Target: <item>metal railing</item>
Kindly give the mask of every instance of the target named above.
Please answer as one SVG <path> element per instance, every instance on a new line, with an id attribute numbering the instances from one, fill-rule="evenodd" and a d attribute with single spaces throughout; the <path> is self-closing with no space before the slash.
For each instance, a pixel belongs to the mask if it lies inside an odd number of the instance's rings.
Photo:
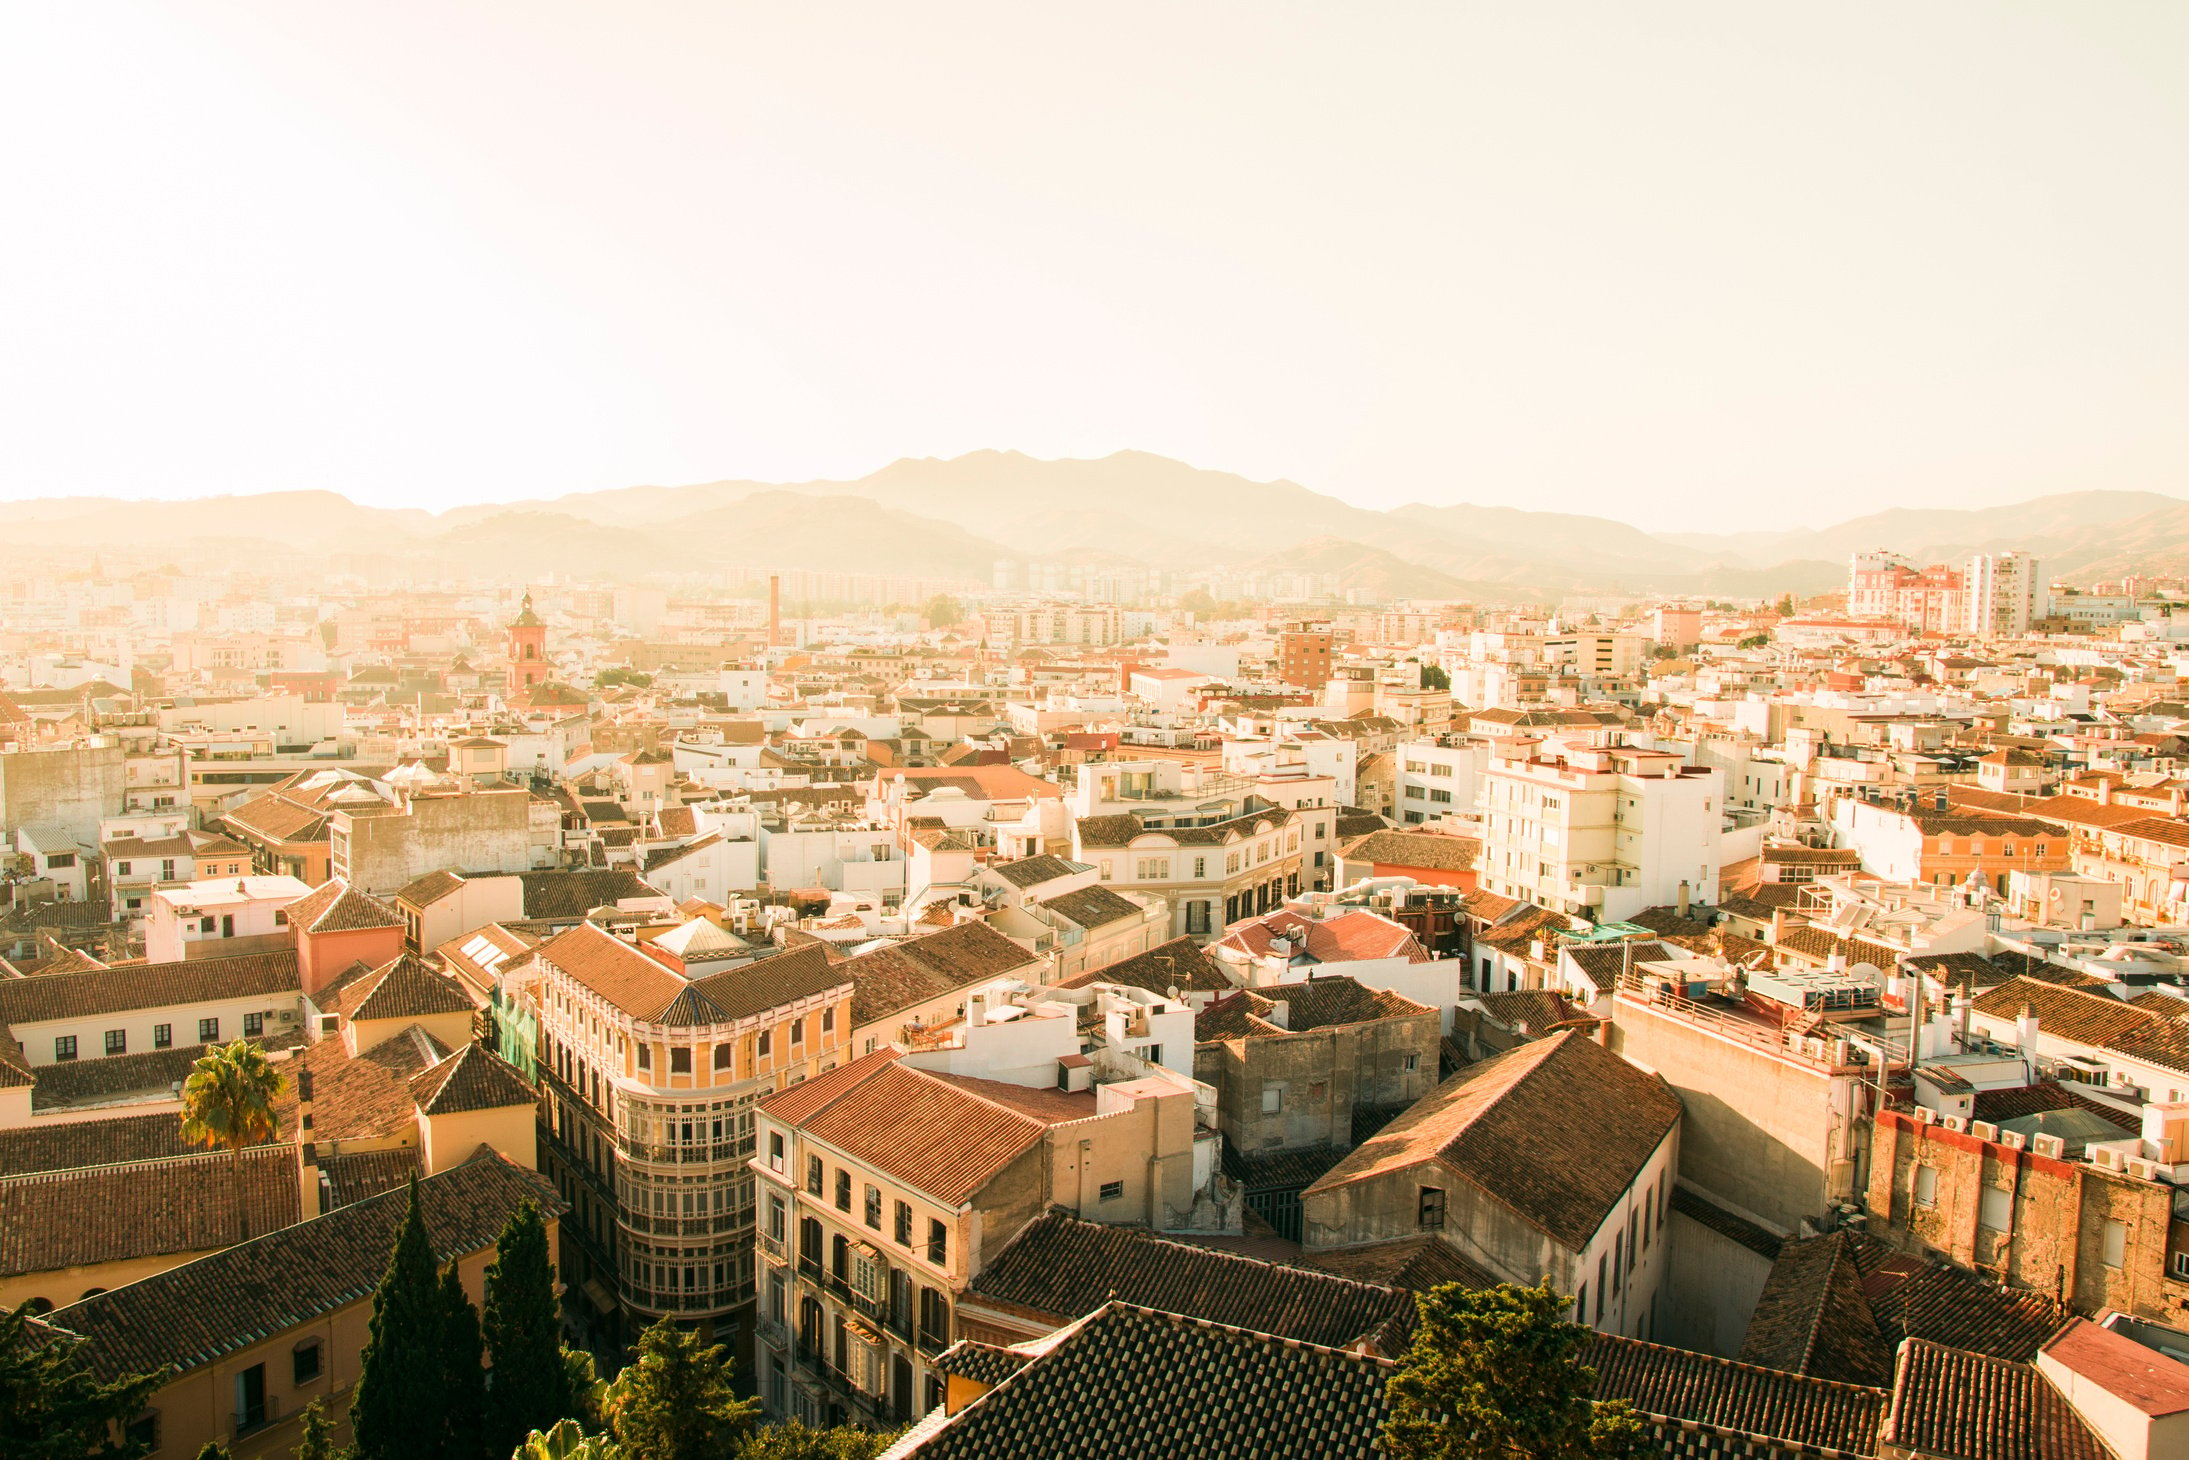
<path id="1" fill-rule="evenodd" d="M 269 1396 L 256 1406 L 232 1411 L 232 1433 L 238 1437 L 255 1432 L 275 1422 L 279 1417 L 279 1398 Z"/>

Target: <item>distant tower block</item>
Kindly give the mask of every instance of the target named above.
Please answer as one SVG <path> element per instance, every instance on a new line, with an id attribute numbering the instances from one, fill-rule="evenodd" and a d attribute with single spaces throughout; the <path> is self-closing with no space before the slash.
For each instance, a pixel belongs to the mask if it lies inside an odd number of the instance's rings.
<path id="1" fill-rule="evenodd" d="M 551 666 L 547 656 L 546 626 L 536 613 L 528 591 L 522 601 L 519 615 L 509 626 L 510 692 L 512 697 L 526 692 L 549 678 Z"/>
<path id="2" fill-rule="evenodd" d="M 771 575 L 769 581 L 769 604 L 767 644 L 770 648 L 780 644 L 780 575 Z"/>

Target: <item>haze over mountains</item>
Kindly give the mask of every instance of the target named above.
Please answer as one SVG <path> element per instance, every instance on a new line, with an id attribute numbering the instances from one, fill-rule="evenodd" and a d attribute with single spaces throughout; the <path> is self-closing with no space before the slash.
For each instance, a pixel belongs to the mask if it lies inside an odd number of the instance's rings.
<path id="1" fill-rule="evenodd" d="M 96 551 L 111 568 L 186 561 L 223 569 L 321 554 L 334 566 L 418 578 L 446 575 L 522 578 L 552 573 L 609 579 L 775 568 L 987 580 L 997 559 L 1132 563 L 1172 569 L 1217 568 L 1333 572 L 1378 596 L 1520 598 L 1575 592 L 1692 592 L 1734 596 L 1816 591 L 1842 584 L 1849 552 L 1887 547 L 1927 561 L 2013 547 L 2040 554 L 2048 572 L 2086 578 L 2189 571 L 2189 501 L 2149 492 L 2081 490 L 1983 510 L 1894 509 L 1823 529 L 1760 533 L 1655 532 L 1602 517 L 1461 504 L 1366 510 L 1288 481 L 1261 483 L 1135 451 L 1093 460 L 1038 460 L 1015 452 L 983 451 L 952 459 L 902 459 L 858 480 L 784 484 L 726 481 L 677 487 L 642 486 L 432 513 L 361 506 L 331 492 L 291 492 L 161 503 L 90 497 L 0 503 L 0 534 L 12 553 L 63 567 Z"/>

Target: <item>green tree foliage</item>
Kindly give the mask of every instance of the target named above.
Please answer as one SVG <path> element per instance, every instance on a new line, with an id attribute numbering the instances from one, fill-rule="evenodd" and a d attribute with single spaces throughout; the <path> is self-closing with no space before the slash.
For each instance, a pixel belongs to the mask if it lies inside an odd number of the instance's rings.
<path id="1" fill-rule="evenodd" d="M 1775 611 L 1782 617 L 1791 617 L 1797 609 L 1793 595 L 1789 593 L 1782 595 L 1775 606 Z"/>
<path id="2" fill-rule="evenodd" d="M 588 1434 L 575 1420 L 565 1418 L 545 1431 L 533 1430 L 514 1450 L 511 1460 L 625 1460 L 625 1451 L 609 1436 Z"/>
<path id="3" fill-rule="evenodd" d="M 731 1382 L 732 1364 L 723 1345 L 703 1346 L 698 1336 L 663 1319 L 641 1333 L 635 1360 L 610 1385 L 603 1405 L 608 1428 L 619 1447 L 644 1460 L 728 1460 L 747 1431 L 754 1426 L 758 1401 L 739 1398 Z"/>
<path id="4" fill-rule="evenodd" d="M 357 1460 L 430 1460 L 441 1453 L 445 1422 L 441 1411 L 447 1386 L 443 1372 L 445 1310 L 435 1259 L 424 1226 L 416 1178 L 412 1178 L 408 1209 L 385 1273 L 374 1294 L 369 1333 L 351 1412 Z"/>
<path id="5" fill-rule="evenodd" d="M 512 1217 L 498 1238 L 495 1258 L 486 1270 L 482 1322 L 484 1340 L 494 1371 L 487 1397 L 486 1443 L 489 1454 L 505 1454 L 532 1431 L 550 1429 L 559 1418 L 582 1417 L 572 1402 L 573 1389 L 559 1341 L 560 1312 L 544 1220 L 535 1204 L 527 1200 Z"/>
<path id="6" fill-rule="evenodd" d="M 595 676 L 595 688 L 603 689 L 626 685 L 641 688 L 650 687 L 653 682 L 653 675 L 624 666 L 616 666 L 602 671 Z"/>
<path id="7" fill-rule="evenodd" d="M 565 1390 L 570 1400 L 571 1415 L 586 1432 L 601 1432 L 604 1422 L 602 1416 L 607 1384 L 598 1377 L 594 1358 L 590 1353 L 565 1347 L 559 1352 L 565 1378 Z"/>
<path id="8" fill-rule="evenodd" d="M 440 1285 L 442 1327 L 440 1335 L 441 1363 L 444 1390 L 441 1408 L 443 1423 L 441 1454 L 444 1460 L 481 1460 L 488 1452 L 484 1444 L 487 1393 L 483 1364 L 480 1317 L 463 1286 L 456 1264 L 452 1262 L 443 1274 Z"/>
<path id="9" fill-rule="evenodd" d="M 183 1088 L 182 1136 L 186 1141 L 212 1148 L 225 1148 L 231 1155 L 233 1192 L 238 1240 L 248 1240 L 248 1209 L 242 1159 L 245 1149 L 273 1140 L 279 1133 L 274 1108 L 284 1085 L 283 1078 L 257 1046 L 240 1039 L 226 1046 L 213 1046 L 195 1062 Z"/>
<path id="10" fill-rule="evenodd" d="M 876 1460 L 903 1431 L 870 1431 L 849 1425 L 815 1430 L 796 1420 L 764 1427 L 748 1435 L 735 1453 L 735 1460 Z"/>
<path id="11" fill-rule="evenodd" d="M 337 1460 L 338 1451 L 333 1442 L 332 1426 L 322 1400 L 315 1397 L 302 1412 L 302 1430 L 295 1460 Z"/>
<path id="12" fill-rule="evenodd" d="M 1421 665 L 1420 680 L 1421 687 L 1429 690 L 1446 691 L 1450 689 L 1449 675 L 1441 666 L 1431 663 L 1425 663 Z"/>
<path id="13" fill-rule="evenodd" d="M 1569 1300 L 1545 1283 L 1534 1287 L 1504 1285 L 1479 1291 L 1449 1283 L 1417 1296 L 1420 1319 L 1410 1349 L 1398 1365 L 1386 1389 L 1389 1412 L 1383 1435 L 1385 1453 L 1395 1460 L 1589 1460 L 1636 1455 L 1642 1439 L 1641 1424 L 1625 1401 L 1594 1402 L 1595 1372 L 1581 1361 L 1591 1330 L 1564 1317 Z"/>
<path id="14" fill-rule="evenodd" d="M 130 1375 L 109 1382 L 98 1378 L 81 1359 L 81 1340 L 32 1323 L 33 1315 L 27 1305 L 13 1310 L 0 1309 L 0 1455 L 10 1460 L 82 1460 L 88 1456 L 137 1456 L 145 1448 L 117 1438 L 116 1429 L 138 1416 L 165 1379 L 163 1374 Z"/>
<path id="15" fill-rule="evenodd" d="M 1204 619 L 1221 616 L 1221 606 L 1206 589 L 1194 588 L 1178 598 L 1178 609 Z"/>
<path id="16" fill-rule="evenodd" d="M 922 612 L 922 617 L 931 629 L 939 630 L 953 626 L 963 621 L 965 616 L 963 608 L 957 599 L 947 594 L 937 594 L 927 602 Z"/>
<path id="17" fill-rule="evenodd" d="M 1769 634 L 1754 634 L 1742 638 L 1737 643 L 1737 647 L 1744 650 L 1765 648 L 1769 646 L 1771 640 Z"/>
<path id="18" fill-rule="evenodd" d="M 195 1460 L 232 1460 L 232 1452 L 225 1446 L 217 1441 L 207 1441 L 197 1453 Z"/>

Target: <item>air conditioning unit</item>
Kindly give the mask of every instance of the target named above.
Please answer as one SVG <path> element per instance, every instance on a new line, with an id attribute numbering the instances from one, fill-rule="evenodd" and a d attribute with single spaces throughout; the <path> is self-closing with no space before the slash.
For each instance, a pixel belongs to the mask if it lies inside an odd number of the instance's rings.
<path id="1" fill-rule="evenodd" d="M 2103 1169 L 2115 1171 L 2125 1171 L 2126 1155 L 2118 1148 L 2100 1147 L 2091 1152 L 2094 1163 Z"/>
<path id="2" fill-rule="evenodd" d="M 1958 1133 L 1965 1133 L 1969 1124 L 1966 1118 L 1957 1114 L 1950 1114 L 1942 1117 L 1940 1122 L 1946 1130 Z"/>
<path id="3" fill-rule="evenodd" d="M 1919 1107 L 1912 1113 L 1917 1124 L 1928 1126 L 1936 1123 L 1938 1118 L 1937 1112 L 1929 1108 Z"/>
<path id="4" fill-rule="evenodd" d="M 1978 1121 L 1970 1121 L 1969 1132 L 1977 1138 L 1987 1142 L 1997 1142 L 2000 1134 L 1998 1127 L 1990 1122 Z"/>
<path id="5" fill-rule="evenodd" d="M 2050 1134 L 2038 1134 L 2030 1138 L 2029 1148 L 2033 1154 L 2053 1159 L 2065 1159 L 2066 1152 L 2064 1138 Z"/>
<path id="6" fill-rule="evenodd" d="M 2000 1132 L 1997 1138 L 2000 1143 L 2009 1149 L 2018 1150 L 2026 1150 L 2028 1143 L 2028 1137 L 2021 1132 L 2013 1131 Z"/>
<path id="7" fill-rule="evenodd" d="M 2149 1181 L 2158 1181 L 2158 1162 L 2139 1157 L 2129 1157 L 2124 1164 L 2130 1176 Z"/>

